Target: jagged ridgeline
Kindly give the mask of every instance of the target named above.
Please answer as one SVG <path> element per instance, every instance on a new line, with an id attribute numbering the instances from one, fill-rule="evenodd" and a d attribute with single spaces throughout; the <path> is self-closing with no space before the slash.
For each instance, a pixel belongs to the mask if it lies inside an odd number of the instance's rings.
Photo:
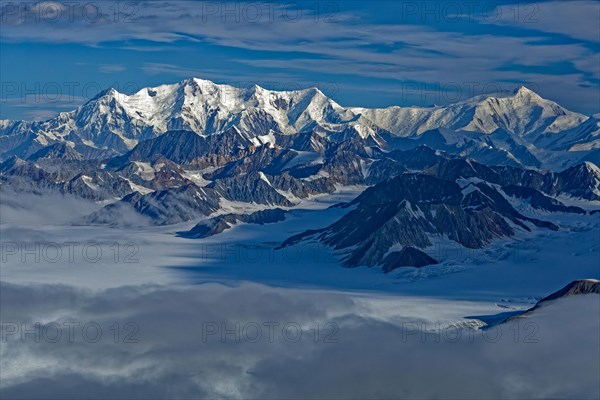
<path id="1" fill-rule="evenodd" d="M 523 87 L 508 96 L 476 98 L 444 107 L 396 107 L 373 109 L 342 107 L 315 88 L 288 92 L 269 91 L 260 87 L 238 88 L 191 78 L 176 84 L 143 89 L 129 97 L 110 88 L 77 109 L 43 122 L 0 121 L 0 180 L 3 190 L 40 193 L 59 192 L 107 204 L 82 221 L 95 224 L 118 224 L 123 213 L 134 212 L 156 225 L 191 222 L 192 230 L 179 232 L 180 236 L 200 238 L 216 235 L 239 223 L 267 224 L 284 220 L 287 211 L 318 195 L 332 194 L 344 187 L 355 186 L 366 190 L 347 206 L 347 213 L 333 224 L 293 236 L 281 244 L 286 246 L 306 240 L 315 240 L 342 253 L 342 262 L 348 266 L 382 266 L 387 272 L 402 264 L 418 267 L 438 262 L 425 252 L 439 236 L 468 248 L 481 248 L 500 238 L 511 238 L 519 231 L 558 230 L 553 213 L 591 216 L 600 200 L 600 127 L 597 115 L 587 116 L 571 112 Z M 247 212 L 234 211 L 245 204 Z"/>

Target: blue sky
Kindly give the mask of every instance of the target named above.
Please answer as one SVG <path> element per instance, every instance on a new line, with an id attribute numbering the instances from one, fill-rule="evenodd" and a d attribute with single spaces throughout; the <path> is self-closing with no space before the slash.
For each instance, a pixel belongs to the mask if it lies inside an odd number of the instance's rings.
<path id="1" fill-rule="evenodd" d="M 21 119 L 45 119 L 76 107 L 109 86 L 127 94 L 143 87 L 179 81 L 193 76 L 238 86 L 257 83 L 270 89 L 293 89 L 316 86 L 342 105 L 375 107 L 444 104 L 482 94 L 507 93 L 524 85 L 572 110 L 590 114 L 600 112 L 600 1 L 533 2 L 465 1 L 386 1 L 235 2 L 155 1 L 131 2 L 2 2 L 0 54 L 1 89 L 0 118 Z"/>

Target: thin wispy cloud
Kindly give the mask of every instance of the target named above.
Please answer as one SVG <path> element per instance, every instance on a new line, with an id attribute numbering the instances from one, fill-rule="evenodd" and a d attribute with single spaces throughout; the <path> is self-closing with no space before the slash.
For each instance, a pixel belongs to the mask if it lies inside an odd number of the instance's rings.
<path id="1" fill-rule="evenodd" d="M 533 2 L 520 5 L 499 5 L 494 19 L 479 18 L 480 23 L 489 23 L 508 26 L 516 26 L 542 32 L 561 34 L 573 39 L 585 40 L 596 44 L 600 41 L 599 28 L 600 3 L 593 1 L 581 1 L 576 0 L 566 2 L 556 1 L 535 3 Z"/>
<path id="2" fill-rule="evenodd" d="M 287 74 L 295 81 L 336 80 L 340 85 L 358 80 L 377 79 L 376 85 L 388 81 L 400 94 L 406 83 L 421 83 L 425 87 L 477 84 L 481 87 L 493 84 L 517 86 L 526 83 L 537 88 L 539 93 L 578 111 L 597 112 L 599 71 L 598 4 L 586 1 L 533 3 L 525 5 L 487 3 L 474 8 L 473 15 L 462 15 L 469 9 L 458 3 L 447 10 L 441 6 L 432 8 L 437 15 L 427 15 L 424 3 L 402 5 L 390 12 L 398 14 L 395 20 L 379 20 L 380 11 L 386 7 L 386 3 L 375 3 L 361 7 L 333 1 L 330 10 L 307 3 L 275 4 L 270 7 L 257 3 L 201 3 L 173 1 L 169 2 L 136 2 L 115 12 L 100 2 L 93 18 L 85 16 L 83 6 L 62 5 L 62 18 L 52 22 L 27 20 L 26 15 L 4 7 L 2 42 L 13 45 L 21 43 L 51 43 L 64 46 L 71 44 L 91 47 L 99 50 L 116 49 L 138 53 L 128 56 L 136 59 L 147 77 L 140 87 L 156 83 L 159 76 L 165 81 L 192 76 L 201 76 L 203 71 L 213 71 L 225 66 L 224 84 L 244 73 L 253 81 L 261 81 L 264 74 Z M 98 69 L 103 74 L 125 75 L 133 68 L 125 63 L 106 63 Z M 340 93 L 342 103 L 359 103 L 351 92 Z M 164 54 L 177 62 L 163 62 L 157 54 Z M 160 64 L 176 64 L 177 68 L 159 68 Z M 548 86 L 549 82 L 558 82 L 559 88 Z M 389 100 L 377 106 L 392 105 Z M 219 60 L 219 68 L 210 60 Z M 72 18 L 63 16 L 68 10 Z"/>
<path id="3" fill-rule="evenodd" d="M 122 65 L 116 64 L 102 64 L 98 66 L 98 71 L 102 73 L 109 73 L 122 72 L 126 70 L 126 67 Z"/>

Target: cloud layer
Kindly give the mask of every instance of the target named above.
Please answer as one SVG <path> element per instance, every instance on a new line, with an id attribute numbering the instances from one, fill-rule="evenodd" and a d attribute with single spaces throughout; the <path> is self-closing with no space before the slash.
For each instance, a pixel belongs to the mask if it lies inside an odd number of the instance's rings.
<path id="1" fill-rule="evenodd" d="M 57 285 L 23 286 L 2 283 L 2 324 L 19 322 L 32 331 L 35 321 L 49 327 L 38 344 L 32 332 L 22 340 L 19 334 L 7 335 L 4 328 L 1 349 L 2 394 L 10 398 L 383 398 L 598 398 L 599 349 L 596 334 L 600 307 L 599 296 L 575 298 L 542 310 L 538 316 L 527 320 L 533 325 L 507 326 L 484 333 L 467 329 L 446 329 L 439 335 L 419 331 L 419 326 L 435 327 L 435 319 L 409 317 L 400 304 L 386 314 L 369 313 L 368 300 L 341 293 L 279 289 L 256 285 L 243 285 L 235 288 L 209 284 L 192 287 L 128 287 L 92 292 Z M 271 341 L 265 329 L 260 340 L 250 329 L 237 341 L 233 333 L 221 336 L 221 324 L 235 333 L 236 322 L 240 326 L 278 324 Z M 61 341 L 51 342 L 57 332 L 50 324 L 61 324 L 79 322 L 70 341 L 65 327 Z M 282 325 L 294 323 L 303 331 L 300 338 L 292 331 L 287 339 L 281 332 Z M 85 341 L 80 328 L 93 323 L 103 329 L 98 341 L 95 329 L 89 329 Z M 207 322 L 219 327 L 216 334 L 205 335 Z M 321 336 L 314 338 L 315 322 L 321 325 Z M 115 323 L 119 323 L 117 341 L 114 335 Z M 126 328 L 128 322 L 136 324 L 136 329 Z M 337 329 L 326 328 L 327 322 Z"/>

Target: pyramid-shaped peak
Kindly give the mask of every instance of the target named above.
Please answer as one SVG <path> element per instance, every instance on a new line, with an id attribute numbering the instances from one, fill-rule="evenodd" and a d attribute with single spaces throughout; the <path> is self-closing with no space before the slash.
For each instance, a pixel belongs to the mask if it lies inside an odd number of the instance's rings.
<path id="1" fill-rule="evenodd" d="M 187 89 L 200 90 L 200 93 L 209 94 L 214 93 L 220 90 L 231 88 L 229 85 L 219 84 L 209 80 L 194 77 L 192 78 L 186 79 L 175 85 L 181 89 Z"/>
<path id="2" fill-rule="evenodd" d="M 206 80 L 198 78 L 192 78 L 182 82 L 182 86 L 190 86 L 200 88 L 200 90 L 204 90 L 208 89 L 217 88 L 222 85 L 219 85 L 209 80 Z"/>
<path id="3" fill-rule="evenodd" d="M 253 85 L 247 87 L 246 90 L 247 93 L 252 94 L 259 94 L 270 93 L 271 91 L 257 84 L 251 84 Z"/>
<path id="4" fill-rule="evenodd" d="M 93 98 L 90 100 L 95 100 L 99 99 L 103 97 L 117 97 L 121 96 L 121 92 L 120 94 L 115 88 L 110 87 L 101 91 Z"/>
<path id="5" fill-rule="evenodd" d="M 523 85 L 522 84 L 519 88 L 514 91 L 514 96 L 517 97 L 542 98 L 537 93 Z"/>
<path id="6" fill-rule="evenodd" d="M 315 87 L 311 87 L 303 90 L 305 91 L 303 92 L 310 93 L 311 95 L 318 96 L 327 97 L 319 88 Z"/>
<path id="7" fill-rule="evenodd" d="M 191 78 L 183 82 L 187 82 L 195 84 L 202 86 L 203 85 L 216 85 L 216 83 L 212 81 L 200 78 L 194 77 L 195 78 Z"/>

